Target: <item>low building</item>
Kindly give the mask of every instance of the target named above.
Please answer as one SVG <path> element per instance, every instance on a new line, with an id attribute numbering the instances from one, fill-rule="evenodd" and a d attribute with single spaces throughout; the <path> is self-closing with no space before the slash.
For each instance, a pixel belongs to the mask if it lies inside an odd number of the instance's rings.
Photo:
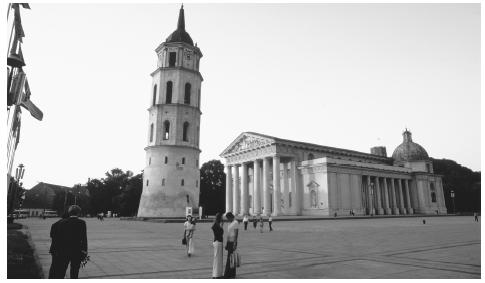
<path id="1" fill-rule="evenodd" d="M 238 215 L 246 214 L 259 215 L 312 215 L 329 216 L 354 214 L 359 215 L 441 214 L 447 212 L 443 195 L 442 176 L 433 173 L 433 165 L 425 149 L 417 143 L 413 142 L 411 132 L 406 129 L 403 133 L 403 142 L 394 151 L 392 157 L 387 157 L 386 148 L 381 146 L 372 148 L 370 154 L 361 152 L 283 139 L 251 132 L 244 132 L 225 149 L 221 155 L 225 159 L 226 169 L 226 211 L 230 211 Z"/>
<path id="2" fill-rule="evenodd" d="M 22 210 L 29 210 L 29 216 L 41 216 L 44 210 L 56 210 L 55 203 L 56 195 L 60 195 L 57 197 L 65 197 L 71 188 L 63 186 L 41 182 L 25 192 L 25 199 L 22 206 Z"/>

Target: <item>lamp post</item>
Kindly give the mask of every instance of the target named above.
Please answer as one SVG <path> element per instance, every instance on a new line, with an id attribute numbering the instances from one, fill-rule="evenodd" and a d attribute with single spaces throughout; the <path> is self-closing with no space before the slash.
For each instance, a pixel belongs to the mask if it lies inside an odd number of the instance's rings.
<path id="1" fill-rule="evenodd" d="M 451 198 L 453 207 L 453 214 L 455 214 L 455 204 L 454 202 L 455 194 L 453 190 L 451 190 L 450 193 Z"/>
<path id="2" fill-rule="evenodd" d="M 13 222 L 13 212 L 15 209 L 15 202 L 17 198 L 17 194 L 19 189 L 20 183 L 20 181 L 23 177 L 25 170 L 24 166 L 23 164 L 19 164 L 17 170 L 16 168 L 16 172 L 15 179 L 10 183 L 9 188 L 11 196 L 8 212 L 12 216 L 8 217 L 8 221 L 9 223 Z"/>

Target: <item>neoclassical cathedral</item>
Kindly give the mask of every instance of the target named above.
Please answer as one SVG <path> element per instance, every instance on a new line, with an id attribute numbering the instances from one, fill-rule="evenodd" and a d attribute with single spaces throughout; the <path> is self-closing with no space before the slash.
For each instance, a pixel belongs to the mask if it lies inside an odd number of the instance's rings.
<path id="1" fill-rule="evenodd" d="M 155 49 L 158 58 L 157 69 L 151 73 L 152 79 L 152 91 L 149 102 L 148 144 L 146 148 L 146 164 L 143 175 L 143 188 L 137 217 L 184 217 L 187 207 L 198 207 L 199 195 L 199 155 L 200 117 L 201 83 L 203 79 L 199 71 L 200 61 L 202 53 L 185 29 L 184 11 L 182 6 L 179 13 L 177 28 L 168 38 Z"/>
<path id="2" fill-rule="evenodd" d="M 248 214 L 255 215 L 316 215 L 320 216 L 364 215 L 442 214 L 447 212 L 445 205 L 441 175 L 434 174 L 432 163 L 425 149 L 413 141 L 411 132 L 406 129 L 403 133 L 403 142 L 394 150 L 392 157 L 388 157 L 384 146 L 373 147 L 369 153 L 288 140 L 251 132 L 243 132 L 222 152 L 221 157 L 225 159 L 226 169 L 226 211 L 231 211 L 238 215 Z"/>

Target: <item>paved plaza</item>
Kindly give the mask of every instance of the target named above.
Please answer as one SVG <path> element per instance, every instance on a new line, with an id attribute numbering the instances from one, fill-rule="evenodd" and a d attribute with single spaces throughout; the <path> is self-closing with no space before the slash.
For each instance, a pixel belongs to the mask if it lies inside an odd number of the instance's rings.
<path id="1" fill-rule="evenodd" d="M 274 222 L 274 231 L 269 233 L 267 223 L 263 234 L 249 225 L 248 231 L 241 230 L 238 247 L 243 263 L 237 274 L 237 278 L 480 278 L 480 224 L 473 221 L 473 217 L 427 217 L 425 225 L 420 217 L 403 218 L 363 219 L 340 219 Z M 183 223 L 158 223 L 109 219 L 102 222 L 96 219 L 87 219 L 90 262 L 80 271 L 79 278 L 210 278 L 212 269 L 212 238 L 211 223 L 198 223 L 195 234 L 196 248 L 194 257 L 188 258 L 182 245 Z M 50 242 L 49 233 L 50 225 L 58 219 L 25 219 L 18 222 L 28 226 L 44 271 L 44 277 L 48 274 L 51 258 L 48 252 Z"/>

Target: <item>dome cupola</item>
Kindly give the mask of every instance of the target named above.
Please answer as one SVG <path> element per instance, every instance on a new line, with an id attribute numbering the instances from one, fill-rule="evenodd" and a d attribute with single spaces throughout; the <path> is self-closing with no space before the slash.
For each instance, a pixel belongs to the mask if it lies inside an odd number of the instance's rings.
<path id="1" fill-rule="evenodd" d="M 412 136 L 411 132 L 406 129 L 403 133 L 403 141 L 394 151 L 392 157 L 395 161 L 415 161 L 428 160 L 429 157 L 425 149 L 420 145 L 412 141 Z"/>
<path id="2" fill-rule="evenodd" d="M 192 39 L 185 29 L 185 25 L 184 12 L 183 6 L 182 4 L 179 14 L 177 28 L 168 38 L 167 36 L 166 42 L 181 42 L 189 44 L 189 45 L 194 46 L 194 44 Z"/>

